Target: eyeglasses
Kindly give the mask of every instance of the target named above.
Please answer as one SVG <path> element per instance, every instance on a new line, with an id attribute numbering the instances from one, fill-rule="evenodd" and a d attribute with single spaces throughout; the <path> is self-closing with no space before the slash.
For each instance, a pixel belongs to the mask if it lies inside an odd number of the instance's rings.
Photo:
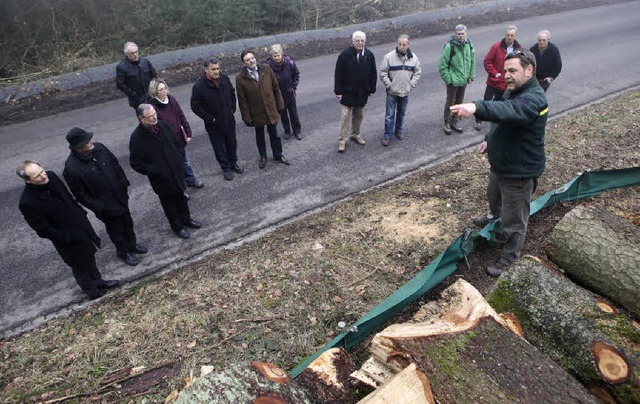
<path id="1" fill-rule="evenodd" d="M 255 57 L 251 56 L 253 57 L 248 57 L 244 59 L 243 58 L 243 62 L 245 62 L 245 63 L 250 61 L 255 60 Z"/>
<path id="2" fill-rule="evenodd" d="M 505 56 L 505 60 L 507 60 L 518 57 L 519 59 L 527 65 L 531 65 L 536 66 L 536 62 L 535 57 L 532 52 L 521 50 L 522 49 L 517 49 Z"/>
<path id="3" fill-rule="evenodd" d="M 44 168 L 43 170 L 42 168 L 38 173 L 31 178 L 29 179 L 34 180 L 35 180 L 40 177 L 43 177 L 43 175 L 45 172 Z"/>
<path id="4" fill-rule="evenodd" d="M 129 51 L 126 53 L 131 54 L 137 54 L 140 52 L 137 50 L 133 51 Z"/>
<path id="5" fill-rule="evenodd" d="M 142 118 L 147 119 L 153 118 L 157 117 L 157 113 L 155 112 L 149 115 L 142 115 Z"/>

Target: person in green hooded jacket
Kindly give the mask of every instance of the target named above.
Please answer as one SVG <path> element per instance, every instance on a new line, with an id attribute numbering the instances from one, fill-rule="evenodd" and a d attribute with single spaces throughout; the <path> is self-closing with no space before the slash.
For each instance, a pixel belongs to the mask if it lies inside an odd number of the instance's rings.
<path id="1" fill-rule="evenodd" d="M 476 74 L 475 51 L 471 42 L 467 36 L 467 27 L 461 24 L 455 27 L 455 34 L 444 46 L 441 53 L 438 66 L 440 75 L 446 85 L 447 93 L 444 111 L 444 131 L 446 135 L 452 134 L 452 129 L 459 133 L 464 132 L 456 117 L 452 117 L 449 106 L 463 103 L 466 86 L 475 80 Z"/>
<path id="2" fill-rule="evenodd" d="M 481 120 L 493 122 L 488 134 L 478 148 L 481 153 L 487 153 L 491 169 L 487 194 L 492 217 L 473 218 L 476 225 L 486 225 L 489 221 L 501 219 L 502 232 L 496 236 L 505 242 L 500 260 L 486 269 L 489 275 L 498 277 L 514 262 L 519 259 L 524 244 L 530 210 L 531 195 L 536 189 L 539 176 L 543 173 L 546 160 L 544 146 L 545 129 L 548 115 L 548 106 L 545 92 L 536 79 L 536 58 L 529 50 L 519 49 L 506 56 L 504 67 L 504 77 L 506 88 L 503 101 L 481 101 L 451 106 L 452 115 L 462 118 L 473 116 Z M 501 226 L 495 226 L 499 232 Z"/>

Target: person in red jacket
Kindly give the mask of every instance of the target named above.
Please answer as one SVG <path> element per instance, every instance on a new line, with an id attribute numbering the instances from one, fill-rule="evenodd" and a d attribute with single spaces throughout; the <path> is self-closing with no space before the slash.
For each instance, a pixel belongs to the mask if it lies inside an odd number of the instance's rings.
<path id="1" fill-rule="evenodd" d="M 483 99 L 485 101 L 489 101 L 494 100 L 499 101 L 503 101 L 503 94 L 506 89 L 503 73 L 505 59 L 506 55 L 512 53 L 514 50 L 523 48 L 516 40 L 517 34 L 517 26 L 511 25 L 506 29 L 504 38 L 500 41 L 493 44 L 484 59 L 484 67 L 488 75 L 486 83 L 486 88 Z M 482 121 L 476 117 L 475 129 L 479 131 L 483 128 L 481 125 Z"/>

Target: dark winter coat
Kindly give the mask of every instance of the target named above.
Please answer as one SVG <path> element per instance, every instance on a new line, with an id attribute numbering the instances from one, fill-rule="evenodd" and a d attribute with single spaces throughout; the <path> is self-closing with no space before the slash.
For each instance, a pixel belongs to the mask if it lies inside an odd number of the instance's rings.
<path id="1" fill-rule="evenodd" d="M 507 52 L 507 45 L 504 39 L 493 44 L 484 59 L 484 68 L 488 74 L 487 83 L 486 81 L 487 86 L 504 91 L 506 90 L 506 85 L 504 81 L 504 65 Z M 513 48 L 514 50 L 522 48 L 518 41 L 514 41 Z M 500 73 L 500 77 L 496 78 L 496 73 Z"/>
<path id="2" fill-rule="evenodd" d="M 99 247 L 101 242 L 87 218 L 87 213 L 76 201 L 60 179 L 53 171 L 46 171 L 49 179 L 48 184 L 42 185 L 26 184 L 19 202 L 19 209 L 30 227 L 36 231 L 37 235 L 50 240 L 65 262 L 74 261 L 73 256 L 86 256 L 86 252 L 78 253 L 78 246 L 88 246 L 87 240 Z M 96 247 L 92 247 L 94 253 Z"/>
<path id="3" fill-rule="evenodd" d="M 159 119 L 167 123 L 171 129 L 174 136 L 178 142 L 180 148 L 184 149 L 188 143 L 184 137 L 185 134 L 190 139 L 192 135 L 192 130 L 176 98 L 169 94 L 168 97 L 168 103 L 164 104 L 156 98 L 152 98 L 150 102 L 154 107 L 157 113 L 158 119 Z M 182 130 L 184 127 L 184 135 Z"/>
<path id="4" fill-rule="evenodd" d="M 129 146 L 130 154 L 130 165 L 135 171 L 147 176 L 154 192 L 158 195 L 176 196 L 184 193 L 185 189 L 183 158 L 178 148 L 177 142 L 168 124 L 160 120 L 155 127 L 148 129 L 141 124 L 135 129 L 130 138 Z"/>
<path id="5" fill-rule="evenodd" d="M 243 67 L 240 72 L 236 75 L 236 88 L 239 106 L 244 123 L 248 126 L 256 126 L 258 127 L 277 123 L 280 116 L 279 112 L 285 108 L 284 103 L 275 74 L 267 64 L 258 65 L 259 80 L 257 81 L 252 78 L 247 68 Z"/>
<path id="6" fill-rule="evenodd" d="M 142 103 L 147 102 L 149 84 L 152 79 L 157 77 L 156 70 L 148 59 L 140 57 L 137 62 L 133 62 L 126 58 L 119 63 L 116 67 L 116 85 L 118 89 L 126 94 L 129 99 L 129 105 L 135 108 Z"/>
<path id="7" fill-rule="evenodd" d="M 116 217 L 128 212 L 128 194 L 127 189 L 130 184 L 123 170 L 116 157 L 103 144 L 96 142 L 92 151 L 88 153 L 80 153 L 72 151 L 66 161 L 63 176 L 72 193 L 80 203 L 95 213 L 100 220 L 104 220 Z"/>
<path id="8" fill-rule="evenodd" d="M 559 50 L 553 43 L 549 42 L 545 51 L 541 54 L 539 50 L 538 44 L 536 44 L 529 49 L 534 55 L 536 59 L 536 77 L 540 80 L 551 76 L 554 80 L 560 74 L 562 67 L 562 62 Z"/>
<path id="9" fill-rule="evenodd" d="M 205 127 L 208 133 L 214 133 L 217 129 L 229 133 L 235 129 L 236 95 L 235 90 L 228 76 L 224 74 L 220 74 L 220 78 L 217 86 L 203 74 L 192 87 L 191 106 L 192 111 L 204 121 Z"/>
<path id="10" fill-rule="evenodd" d="M 334 94 L 342 96 L 340 103 L 349 107 L 364 107 L 368 101 L 368 97 L 376 91 L 377 73 L 377 69 L 374 55 L 369 49 L 365 48 L 363 58 L 360 62 L 358 62 L 356 49 L 352 46 L 341 53 L 338 57 L 335 68 L 334 79 Z"/>
<path id="11" fill-rule="evenodd" d="M 488 156 L 492 172 L 501 176 L 512 178 L 528 178 L 540 176 L 544 170 L 546 158 L 544 148 L 545 129 L 548 115 L 548 107 L 545 92 L 535 78 L 531 78 L 514 92 L 507 90 L 504 94 L 504 101 L 475 101 L 477 109 L 475 115 L 482 120 L 494 122 L 486 138 Z"/>
<path id="12" fill-rule="evenodd" d="M 276 77 L 285 104 L 289 104 L 291 100 L 296 97 L 296 91 L 299 83 L 300 73 L 298 68 L 294 61 L 288 56 L 284 55 L 283 58 L 282 63 L 279 65 L 274 62 L 271 57 L 267 59 L 266 63 L 271 67 Z"/>

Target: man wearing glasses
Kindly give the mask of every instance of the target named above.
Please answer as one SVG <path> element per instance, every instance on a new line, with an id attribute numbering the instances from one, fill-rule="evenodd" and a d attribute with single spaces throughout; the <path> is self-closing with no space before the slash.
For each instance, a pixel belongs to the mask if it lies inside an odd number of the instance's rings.
<path id="1" fill-rule="evenodd" d="M 25 186 L 20 199 L 19 208 L 30 227 L 34 229 L 39 236 L 50 240 L 65 263 L 71 267 L 75 280 L 81 288 L 92 300 L 103 296 L 107 290 L 119 286 L 120 282 L 116 280 L 104 280 L 101 275 L 96 265 L 95 254 L 101 243 L 100 239 L 95 232 L 86 216 L 86 211 L 78 204 L 59 177 L 53 171 L 47 171 L 35 161 L 27 160 L 17 166 L 16 174 L 25 181 Z"/>
<path id="2" fill-rule="evenodd" d="M 156 111 L 152 105 L 144 103 L 138 106 L 137 113 L 140 123 L 131 135 L 129 144 L 130 156 L 130 165 L 136 171 L 148 177 L 153 190 L 158 196 L 171 228 L 177 236 L 183 239 L 188 239 L 191 235 L 184 227 L 199 229 L 203 224 L 191 218 L 186 195 L 185 196 L 186 185 L 184 179 L 184 170 L 183 159 L 178 149 L 177 140 L 167 123 L 158 119 Z"/>
<path id="3" fill-rule="evenodd" d="M 536 61 L 534 55 L 528 50 L 516 50 L 506 56 L 504 67 L 504 78 L 506 89 L 502 101 L 479 101 L 451 106 L 451 113 L 455 116 L 462 118 L 473 116 L 482 120 L 493 122 L 488 134 L 478 148 L 479 152 L 488 154 L 490 169 L 489 183 L 487 193 L 491 215 L 474 219 L 474 224 L 484 226 L 492 220 L 501 219 L 501 233 L 497 237 L 506 241 L 499 261 L 487 268 L 487 273 L 494 277 L 500 276 L 514 262 L 519 259 L 525 240 L 530 209 L 531 194 L 536 190 L 538 178 L 544 170 L 545 164 L 544 138 L 548 112 L 547 100 L 543 89 L 536 78 Z"/>
<path id="4" fill-rule="evenodd" d="M 152 79 L 157 78 L 156 70 L 148 59 L 140 57 L 138 47 L 134 42 L 127 42 L 124 46 L 124 53 L 125 57 L 116 67 L 116 85 L 119 90 L 126 94 L 129 100 L 129 105 L 135 109 L 142 103 L 147 101 L 149 84 Z"/>

